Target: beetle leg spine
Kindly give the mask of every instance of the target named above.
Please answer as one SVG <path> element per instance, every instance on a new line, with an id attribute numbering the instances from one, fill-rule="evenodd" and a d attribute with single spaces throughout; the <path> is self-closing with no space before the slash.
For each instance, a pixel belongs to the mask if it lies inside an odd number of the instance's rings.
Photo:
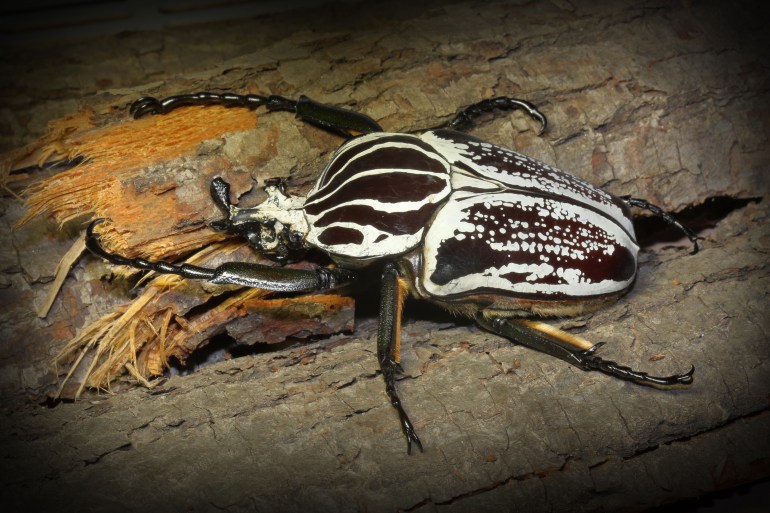
<path id="1" fill-rule="evenodd" d="M 589 350 L 596 345 L 595 344 L 577 335 L 571 334 L 546 323 L 538 321 L 528 320 L 523 319 L 516 321 L 529 327 L 534 330 L 541 332 L 551 337 L 583 350 Z"/>

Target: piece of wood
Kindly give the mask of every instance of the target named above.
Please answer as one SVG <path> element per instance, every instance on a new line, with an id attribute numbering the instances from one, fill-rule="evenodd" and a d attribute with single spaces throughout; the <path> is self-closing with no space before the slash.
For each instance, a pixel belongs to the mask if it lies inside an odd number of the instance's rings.
<path id="1" fill-rule="evenodd" d="M 78 332 L 125 301 L 124 280 L 102 281 L 106 266 L 90 257 L 76 266 L 45 319 L 35 317 L 57 263 L 83 227 L 74 220 L 60 227 L 40 215 L 10 231 L 27 212 L 10 195 L 3 199 L 0 254 L 4 334 L 0 350 L 4 419 L 0 431 L 3 504 L 16 511 L 41 505 L 66 511 L 231 510 L 276 511 L 635 511 L 770 476 L 768 304 L 768 95 L 767 34 L 750 5 L 713 2 L 693 4 L 431 2 L 341 5 L 229 23 L 24 49 L 4 55 L 3 118 L 12 130 L 0 133 L 4 149 L 26 147 L 12 158 L 40 159 L 33 146 L 48 121 L 89 108 L 97 131 L 132 126 L 125 109 L 135 97 L 212 89 L 308 96 L 366 112 L 389 130 L 410 131 L 440 124 L 462 106 L 496 95 L 520 96 L 537 104 L 549 118 L 549 130 L 539 138 L 531 121 L 521 114 L 501 115 L 475 129 L 473 134 L 564 168 L 612 192 L 642 197 L 674 212 L 707 203 L 695 214 L 720 218 L 696 256 L 679 246 L 643 252 L 638 280 L 630 294 L 597 315 L 554 322 L 606 347 L 604 356 L 659 375 L 696 367 L 694 386 L 673 392 L 652 390 L 577 369 L 494 336 L 411 300 L 406 304 L 399 392 L 427 450 L 408 457 L 396 414 L 387 402 L 375 355 L 375 320 L 363 314 L 353 335 L 332 335 L 304 345 L 223 361 L 186 376 L 171 377 L 147 390 L 129 375 L 112 385 L 114 392 L 48 408 L 38 406 L 59 384 L 51 360 Z M 254 114 L 252 127 L 216 135 L 126 177 L 134 204 L 150 210 L 172 190 L 161 234 L 185 220 L 192 234 L 208 233 L 203 223 L 218 216 L 207 196 L 207 179 L 221 172 L 239 185 L 233 195 L 246 205 L 261 199 L 251 180 L 288 176 L 291 189 L 306 190 L 340 142 L 281 113 Z M 149 247 L 154 228 L 131 225 L 126 249 Z M 12 190 L 59 171 L 25 168 L 9 186 Z M 183 312 L 194 305 L 195 290 L 167 297 Z M 711 207 L 742 207 L 728 215 Z M 153 252 L 176 251 L 156 243 Z M 357 299 L 374 295 L 375 283 Z"/>

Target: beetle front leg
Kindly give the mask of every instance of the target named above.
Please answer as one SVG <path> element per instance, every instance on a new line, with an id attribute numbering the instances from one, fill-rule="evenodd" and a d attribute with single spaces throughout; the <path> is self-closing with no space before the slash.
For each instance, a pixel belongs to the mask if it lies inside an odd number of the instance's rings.
<path id="1" fill-rule="evenodd" d="M 593 344 L 582 338 L 575 336 L 544 323 L 536 321 L 498 317 L 487 318 L 480 314 L 475 318 L 479 324 L 486 329 L 513 341 L 564 360 L 584 370 L 597 370 L 612 376 L 639 384 L 661 388 L 667 388 L 679 385 L 689 385 L 693 380 L 694 366 L 689 372 L 665 377 L 651 376 L 647 373 L 636 371 L 613 361 L 605 360 L 594 353 L 603 343 Z"/>
<path id="2" fill-rule="evenodd" d="M 408 454 L 411 454 L 412 443 L 416 444 L 419 449 L 423 451 L 422 445 L 415 431 L 414 427 L 403 408 L 395 388 L 395 373 L 402 370 L 399 364 L 400 358 L 400 343 L 401 313 L 407 286 L 397 265 L 391 262 L 386 264 L 383 271 L 377 342 L 377 354 L 389 398 L 392 405 L 398 412 L 403 432 L 407 439 L 408 447 Z"/>
<path id="3" fill-rule="evenodd" d="M 233 93 L 198 92 L 194 93 L 175 95 L 159 100 L 153 97 L 142 97 L 132 103 L 129 109 L 130 114 L 136 119 L 149 114 L 158 115 L 166 114 L 180 107 L 197 105 L 201 106 L 218 105 L 228 107 L 237 107 L 254 108 L 264 106 L 270 111 L 285 111 L 296 112 L 297 101 L 274 95 L 265 96 L 253 94 L 242 95 Z"/>
<path id="4" fill-rule="evenodd" d="M 382 127 L 369 116 L 340 107 L 319 103 L 302 94 L 297 102 L 295 111 L 298 117 L 304 121 L 346 138 L 352 137 L 357 135 L 383 131 Z"/>
<path id="5" fill-rule="evenodd" d="M 268 111 L 281 111 L 294 112 L 299 119 L 333 133 L 347 138 L 355 135 L 382 131 L 380 125 L 369 116 L 346 109 L 317 102 L 303 95 L 297 100 L 288 99 L 277 95 L 264 96 L 255 94 L 247 94 L 199 92 L 172 96 L 159 100 L 153 97 L 142 97 L 131 104 L 129 112 L 136 119 L 148 114 L 162 115 L 180 107 L 193 105 L 202 106 L 216 105 L 228 107 L 243 107 L 253 109 L 264 105 Z"/>
<path id="6" fill-rule="evenodd" d="M 268 266 L 254 263 L 234 262 L 227 262 L 215 268 L 208 268 L 186 264 L 179 265 L 163 261 L 151 261 L 141 258 L 128 258 L 107 251 L 100 245 L 94 227 L 105 220 L 97 219 L 90 224 L 86 233 L 86 247 L 93 253 L 117 265 L 124 265 L 143 270 L 149 270 L 164 274 L 171 274 L 193 279 L 202 279 L 215 284 L 233 284 L 279 292 L 308 292 L 334 288 L 353 281 L 356 276 L 354 272 L 341 268 L 330 269 L 321 267 L 314 270 L 305 270 Z"/>

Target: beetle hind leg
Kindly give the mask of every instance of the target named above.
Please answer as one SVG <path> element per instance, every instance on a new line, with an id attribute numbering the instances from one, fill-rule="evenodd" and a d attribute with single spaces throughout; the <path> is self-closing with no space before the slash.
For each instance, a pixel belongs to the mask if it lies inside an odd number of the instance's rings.
<path id="1" fill-rule="evenodd" d="M 586 371 L 593 370 L 599 371 L 614 377 L 630 381 L 637 384 L 661 388 L 668 388 L 692 383 L 693 379 L 694 367 L 687 373 L 663 377 L 653 376 L 648 374 L 600 357 L 594 354 L 604 343 L 593 344 L 583 338 L 572 335 L 542 322 L 528 320 L 499 317 L 487 318 L 480 314 L 475 319 L 483 328 L 521 344 L 564 360 Z"/>
<path id="2" fill-rule="evenodd" d="M 621 198 L 627 205 L 647 210 L 656 216 L 661 218 L 667 223 L 676 227 L 684 233 L 693 245 L 692 254 L 696 254 L 699 250 L 698 239 L 700 239 L 693 230 L 679 222 L 669 213 L 653 204 L 652 204 L 645 200 L 638 198 L 634 198 L 630 196 L 623 196 Z"/>

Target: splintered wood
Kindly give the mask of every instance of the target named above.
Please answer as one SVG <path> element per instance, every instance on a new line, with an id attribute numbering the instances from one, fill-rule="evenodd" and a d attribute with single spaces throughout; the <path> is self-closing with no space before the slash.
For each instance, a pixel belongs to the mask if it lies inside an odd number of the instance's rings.
<path id="1" fill-rule="evenodd" d="M 76 399 L 86 387 L 109 391 L 111 382 L 125 370 L 149 387 L 147 378 L 159 376 L 167 369 L 172 358 L 183 364 L 194 351 L 207 344 L 214 336 L 222 334 L 238 335 L 244 332 L 249 336 L 237 338 L 242 343 L 277 343 L 292 337 L 303 338 L 352 330 L 353 299 L 337 295 L 316 295 L 293 298 L 264 299 L 269 293 L 258 289 L 239 290 L 219 302 L 213 294 L 199 296 L 198 308 L 181 312 L 174 304 L 163 300 L 167 293 L 181 286 L 182 280 L 177 278 L 159 277 L 146 286 L 138 298 L 116 311 L 109 313 L 88 326 L 57 355 L 57 362 L 69 369 L 57 392 L 57 397 L 64 399 Z"/>
<path id="2" fill-rule="evenodd" d="M 163 163 L 193 156 L 200 143 L 230 132 L 246 130 L 255 126 L 255 114 L 250 109 L 184 108 L 164 116 L 154 116 L 96 128 L 88 111 L 54 122 L 50 133 L 36 143 L 5 157 L 6 170 L 34 163 L 82 160 L 76 167 L 31 184 L 26 193 L 28 210 L 19 225 L 45 214 L 61 225 L 78 218 L 108 218 L 98 229 L 101 241 L 107 249 L 130 257 L 172 260 L 197 250 L 186 262 L 213 267 L 225 260 L 255 260 L 254 251 L 242 243 L 225 242 L 225 236 L 206 227 L 202 210 L 212 204 L 203 184 L 186 193 L 185 201 L 179 201 L 180 173 Z M 270 299 L 268 291 L 190 284 L 178 276 L 150 276 L 134 300 L 121 305 L 87 325 L 56 355 L 56 364 L 63 374 L 55 396 L 74 400 L 88 388 L 107 390 L 115 378 L 128 373 L 147 386 L 167 369 L 171 358 L 183 364 L 189 355 L 218 335 L 231 334 L 239 343 L 282 342 L 288 338 L 330 334 L 353 329 L 353 300 L 344 296 L 326 295 Z M 202 158 L 196 160 L 201 166 L 193 180 L 209 182 L 213 173 Z M 51 303 L 73 261 L 65 262 L 48 298 Z M 109 267 L 127 279 L 136 274 L 135 269 Z M 97 284 L 92 289 L 96 295 L 107 293 Z M 215 171 L 222 172 L 225 165 L 219 161 Z M 197 202 L 202 205 L 198 210 L 189 206 Z"/>
<path id="3" fill-rule="evenodd" d="M 108 218 L 127 233 L 145 232 L 145 236 L 126 244 L 126 235 L 113 239 L 114 248 L 124 251 L 138 251 L 138 255 L 159 257 L 176 256 L 223 238 L 211 230 L 200 230 L 201 215 L 192 208 L 180 208 L 176 198 L 177 181 L 172 173 L 164 169 L 148 170 L 151 166 L 193 154 L 202 141 L 220 137 L 225 133 L 246 130 L 255 126 L 255 114 L 247 109 L 229 109 L 213 107 L 208 109 L 193 108 L 176 110 L 165 116 L 150 116 L 97 129 L 77 117 L 73 117 L 71 126 L 65 128 L 66 119 L 54 124 L 55 132 L 39 141 L 36 150 L 29 148 L 27 153 L 38 154 L 42 161 L 82 159 L 82 163 L 66 171 L 34 183 L 26 191 L 27 213 L 18 224 L 22 224 L 39 215 L 48 215 L 60 224 L 85 216 Z M 206 178 L 205 170 L 201 170 L 200 180 Z"/>

